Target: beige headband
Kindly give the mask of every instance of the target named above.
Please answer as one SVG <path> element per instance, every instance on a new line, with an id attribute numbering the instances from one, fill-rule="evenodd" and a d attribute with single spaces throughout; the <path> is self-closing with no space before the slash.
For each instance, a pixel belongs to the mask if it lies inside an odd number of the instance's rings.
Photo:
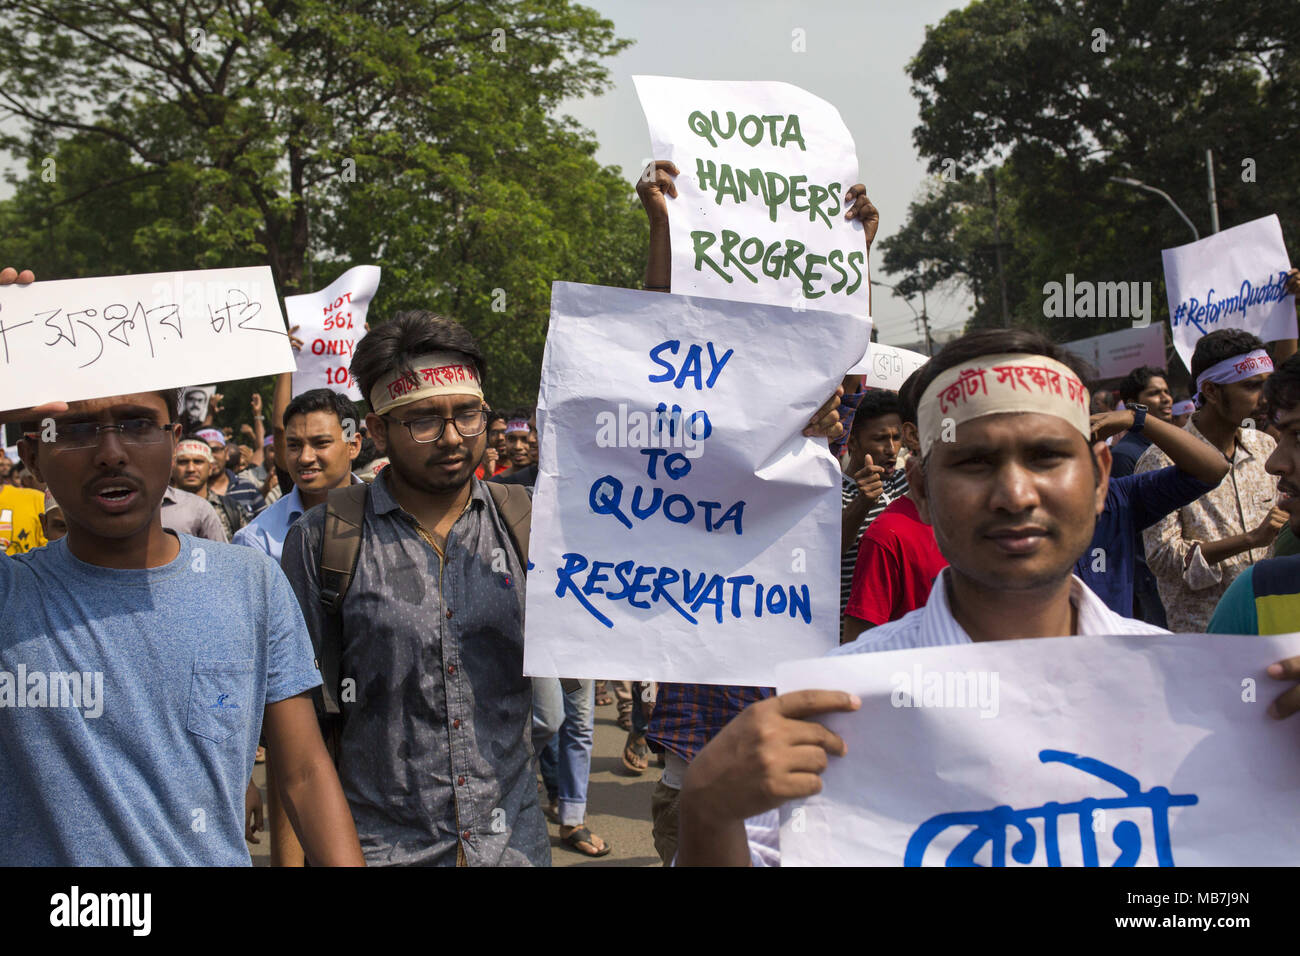
<path id="1" fill-rule="evenodd" d="M 1088 392 L 1083 384 L 1066 365 L 1044 356 L 1005 353 L 979 357 L 946 370 L 936 377 L 924 391 L 918 409 L 918 428 L 923 458 L 940 437 L 947 418 L 954 427 L 978 417 L 1000 413 L 1033 412 L 1054 415 L 1067 421 L 1088 440 L 1091 435 Z"/>
<path id="2" fill-rule="evenodd" d="M 210 447 L 205 441 L 191 438 L 182 440 L 177 443 L 174 455 L 178 456 L 184 453 L 190 453 L 202 455 L 209 462 L 214 462 L 214 457 Z"/>
<path id="3" fill-rule="evenodd" d="M 380 379 L 371 391 L 370 402 L 373 411 L 378 414 L 431 397 L 446 395 L 473 395 L 483 399 L 482 387 L 472 362 L 464 354 L 447 351 L 427 354 L 416 359 L 410 364 L 413 374 L 404 375 L 399 369 Z"/>

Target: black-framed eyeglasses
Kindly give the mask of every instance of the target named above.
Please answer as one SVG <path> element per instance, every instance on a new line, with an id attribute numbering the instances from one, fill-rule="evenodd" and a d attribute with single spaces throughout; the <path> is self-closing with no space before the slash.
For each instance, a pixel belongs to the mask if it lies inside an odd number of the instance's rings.
<path id="1" fill-rule="evenodd" d="M 61 425 L 56 423 L 48 439 L 53 451 L 65 451 L 82 450 L 97 446 L 104 431 L 116 431 L 123 444 L 138 446 L 156 445 L 164 441 L 174 427 L 174 423 L 160 424 L 147 418 L 132 418 L 113 423 L 81 422 Z M 44 432 L 29 432 L 24 436 L 33 441 L 47 441 Z"/>
<path id="2" fill-rule="evenodd" d="M 476 437 L 484 432 L 486 428 L 490 409 L 476 409 L 460 412 L 450 418 L 436 415 L 426 416 L 408 420 L 393 419 L 406 427 L 413 441 L 420 443 L 434 443 L 440 439 L 448 422 L 454 423 L 458 434 L 463 438 Z"/>

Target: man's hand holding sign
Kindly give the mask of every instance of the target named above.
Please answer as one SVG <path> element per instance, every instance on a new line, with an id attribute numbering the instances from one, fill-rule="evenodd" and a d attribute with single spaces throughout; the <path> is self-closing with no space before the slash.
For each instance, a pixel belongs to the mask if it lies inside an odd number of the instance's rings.
<path id="1" fill-rule="evenodd" d="M 812 863 L 1004 863 L 1008 850 L 1016 863 L 1294 862 L 1294 841 L 1276 838 L 1295 829 L 1290 798 L 1300 781 L 1293 742 L 1268 727 L 1247 675 L 1265 676 L 1259 650 L 1232 639 L 1157 636 L 1159 629 L 1116 615 L 1070 573 L 1104 504 L 1110 453 L 1093 435 L 1087 392 L 1068 355 L 1040 336 L 1018 330 L 989 330 L 959 339 L 921 374 L 918 426 L 923 453 L 908 462 L 910 484 L 950 566 L 940 574 L 926 606 L 829 655 L 849 660 L 796 662 L 778 666 L 780 696 L 751 707 L 700 752 L 688 770 L 681 795 L 679 864 Z M 1286 681 L 1300 679 L 1300 637 L 1285 637 L 1264 653 L 1286 657 L 1266 674 Z M 1277 699 L 1270 712 L 1284 717 L 1300 709 L 1300 687 Z M 783 810 L 779 852 L 773 813 L 793 792 L 812 796 Z M 1053 642 L 1006 640 L 1076 634 Z M 956 429 L 940 441 L 946 418 Z"/>

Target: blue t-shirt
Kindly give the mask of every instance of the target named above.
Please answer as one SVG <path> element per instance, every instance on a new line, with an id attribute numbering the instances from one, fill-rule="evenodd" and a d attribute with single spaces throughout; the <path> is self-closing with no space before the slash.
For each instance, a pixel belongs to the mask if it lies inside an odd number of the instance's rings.
<path id="1" fill-rule="evenodd" d="M 1112 462 L 1111 479 L 1133 475 L 1138 460 L 1152 443 L 1141 433 L 1130 433 L 1111 447 Z"/>
<path id="2" fill-rule="evenodd" d="M 1111 479 L 1103 513 L 1098 517 L 1092 541 L 1073 570 L 1111 610 L 1126 617 L 1132 616 L 1136 549 L 1140 546 L 1136 535 L 1169 514 L 1195 501 L 1215 487 L 1171 466 L 1162 469 Z"/>
<path id="3" fill-rule="evenodd" d="M 0 853 L 0 865 L 250 865 L 244 837 L 244 800 L 266 705 L 309 690 L 320 683 L 309 636 L 297 600 L 277 564 L 259 551 L 182 535 L 177 559 L 154 569 L 114 570 L 87 564 L 69 554 L 66 538 L 13 559 L 0 558 Z"/>

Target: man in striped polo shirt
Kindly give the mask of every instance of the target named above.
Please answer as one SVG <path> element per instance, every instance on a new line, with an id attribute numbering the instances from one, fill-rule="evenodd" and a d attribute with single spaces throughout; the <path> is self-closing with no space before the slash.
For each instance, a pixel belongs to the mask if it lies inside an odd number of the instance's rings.
<path id="1" fill-rule="evenodd" d="M 849 458 L 842 476 L 842 513 L 840 614 L 844 614 L 849 598 L 861 538 L 874 519 L 895 500 L 907 492 L 907 479 L 903 469 L 896 467 L 902 440 L 902 423 L 897 392 L 871 389 L 862 395 L 852 421 L 847 442 Z"/>
<path id="2" fill-rule="evenodd" d="M 1115 614 L 1070 571 L 1091 540 L 1096 519 L 1104 507 L 1111 461 L 1107 446 L 1091 441 L 1086 365 L 1036 332 L 1018 329 L 978 330 L 951 343 L 927 365 L 917 386 L 921 454 L 908 459 L 909 482 L 924 520 L 931 522 L 939 548 L 949 563 L 936 580 L 926 605 L 831 652 L 835 655 L 1012 639 L 1084 634 L 1161 634 L 1164 630 Z M 687 770 L 681 794 L 677 862 L 681 865 L 771 865 L 779 862 L 777 809 L 784 801 L 817 793 L 829 755 L 844 755 L 844 741 L 810 717 L 858 708 L 860 701 L 847 693 L 809 690 L 790 693 L 752 704 L 703 748 Z"/>

